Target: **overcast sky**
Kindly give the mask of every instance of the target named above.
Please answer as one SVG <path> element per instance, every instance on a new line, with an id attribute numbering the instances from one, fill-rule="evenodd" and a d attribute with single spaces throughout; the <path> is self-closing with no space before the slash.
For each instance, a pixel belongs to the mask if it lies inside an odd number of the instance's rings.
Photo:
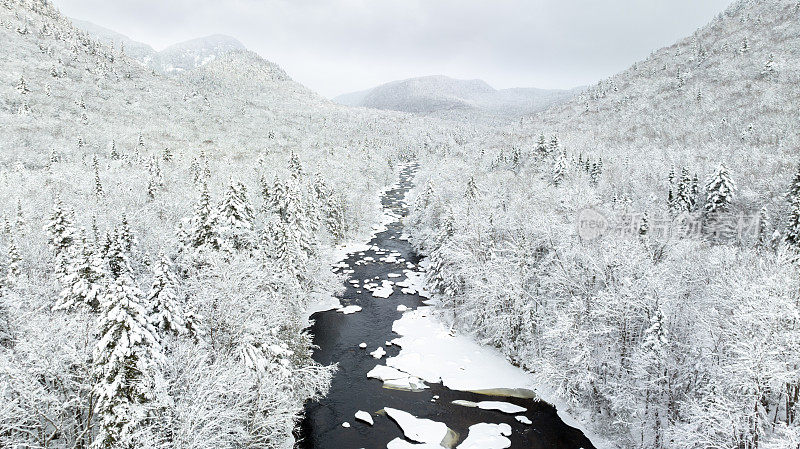
<path id="1" fill-rule="evenodd" d="M 657 49 L 690 34 L 728 6 L 732 0 L 321 0 L 54 0 L 55 4 L 67 15 L 110 28 L 160 50 L 170 44 L 210 34 L 230 34 L 267 59 L 279 64 L 295 79 L 328 97 L 374 86 L 389 81 L 425 75 L 440 74 L 464 79 L 480 78 L 497 88 L 516 87 L 566 88 L 592 83 L 621 70 Z"/>

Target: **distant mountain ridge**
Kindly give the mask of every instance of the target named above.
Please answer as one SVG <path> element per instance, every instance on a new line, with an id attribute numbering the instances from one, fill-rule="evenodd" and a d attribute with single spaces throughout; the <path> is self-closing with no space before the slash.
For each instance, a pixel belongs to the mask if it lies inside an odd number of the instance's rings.
<path id="1" fill-rule="evenodd" d="M 73 24 L 81 30 L 89 34 L 103 43 L 123 52 L 143 65 L 160 73 L 171 74 L 194 69 L 223 56 L 232 51 L 243 51 L 248 50 L 241 42 L 234 38 L 226 35 L 216 34 L 189 40 L 172 45 L 159 52 L 148 45 L 134 40 L 120 33 L 87 21 L 72 19 Z"/>
<path id="2" fill-rule="evenodd" d="M 344 105 L 377 109 L 402 111 L 419 115 L 432 115 L 452 118 L 459 117 L 515 117 L 540 111 L 552 105 L 566 101 L 579 92 L 581 88 L 566 90 L 556 89 L 552 90 L 531 88 L 495 89 L 483 80 L 461 80 L 439 75 L 434 75 L 390 82 L 371 89 L 340 95 L 333 100 Z"/>

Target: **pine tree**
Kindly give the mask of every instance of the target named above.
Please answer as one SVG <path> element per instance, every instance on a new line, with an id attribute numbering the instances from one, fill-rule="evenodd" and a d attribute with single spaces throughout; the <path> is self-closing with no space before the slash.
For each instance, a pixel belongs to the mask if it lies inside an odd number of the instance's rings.
<path id="1" fill-rule="evenodd" d="M 115 281 L 107 294 L 103 296 L 98 324 L 100 337 L 93 354 L 95 383 L 94 391 L 97 401 L 95 408 L 99 421 L 98 447 L 114 449 L 121 440 L 126 440 L 146 417 L 146 411 L 143 406 L 153 395 L 146 386 L 146 379 L 155 375 L 155 363 L 160 355 L 160 348 L 155 331 L 147 321 L 146 310 L 142 302 L 142 295 L 128 273 L 123 273 Z"/>
<path id="2" fill-rule="evenodd" d="M 470 176 L 469 181 L 468 179 L 465 195 L 468 199 L 473 200 L 477 197 L 478 191 L 477 185 L 475 181 L 474 176 Z"/>
<path id="3" fill-rule="evenodd" d="M 109 155 L 112 160 L 116 160 L 120 159 L 120 155 L 117 149 L 116 145 L 115 140 L 111 140 L 110 147 Z"/>
<path id="4" fill-rule="evenodd" d="M 8 285 L 13 285 L 20 274 L 20 269 L 21 257 L 16 245 L 16 240 L 13 236 L 9 239 L 8 258 L 7 271 L 6 276 Z"/>
<path id="5" fill-rule="evenodd" d="M 542 154 L 546 154 L 548 151 L 548 147 L 545 135 L 544 134 L 540 134 L 536 147 L 536 149 L 537 153 Z"/>
<path id="6" fill-rule="evenodd" d="M 94 312 L 99 311 L 101 300 L 106 291 L 106 285 L 107 273 L 103 266 L 104 261 L 92 246 L 86 242 L 84 238 L 80 238 L 80 249 L 70 261 L 67 267 L 65 276 L 61 278 L 62 288 L 53 310 L 70 310 L 84 305 Z"/>
<path id="7" fill-rule="evenodd" d="M 211 200 L 207 185 L 203 182 L 201 193 L 195 208 L 193 216 L 183 224 L 180 238 L 184 247 L 191 248 L 196 250 L 211 249 L 218 250 L 222 248 L 223 244 L 217 231 L 217 215 L 211 204 Z"/>
<path id="8" fill-rule="evenodd" d="M 769 231 L 771 227 L 767 210 L 765 206 L 760 209 L 759 214 L 758 230 L 757 241 L 757 245 L 763 247 L 768 247 L 770 243 L 770 233 Z"/>
<path id="9" fill-rule="evenodd" d="M 740 53 L 743 54 L 749 51 L 750 47 L 749 41 L 747 37 L 746 36 L 743 40 L 739 50 Z"/>
<path id="10" fill-rule="evenodd" d="M 254 213 L 247 197 L 246 192 L 246 187 L 240 182 L 230 185 L 227 190 L 219 207 L 217 215 L 217 225 L 222 238 L 228 240 L 233 248 L 237 250 L 241 250 L 251 246 L 253 239 L 253 231 Z"/>
<path id="11" fill-rule="evenodd" d="M 289 170 L 291 175 L 294 180 L 299 182 L 299 180 L 303 177 L 304 173 L 301 162 L 296 154 L 292 152 L 290 157 L 289 164 Z"/>
<path id="12" fill-rule="evenodd" d="M 695 173 L 693 177 L 691 182 L 690 195 L 691 200 L 690 205 L 689 212 L 693 212 L 697 210 L 698 205 L 700 192 L 698 175 Z"/>
<path id="13" fill-rule="evenodd" d="M 17 203 L 15 219 L 15 227 L 17 232 L 21 235 L 25 235 L 25 225 L 26 225 L 22 206 L 21 199 L 18 198 Z"/>
<path id="14" fill-rule="evenodd" d="M 559 186 L 562 183 L 566 176 L 568 168 L 567 165 L 566 155 L 562 152 L 558 157 L 554 165 L 552 178 L 552 182 L 555 186 Z"/>
<path id="15" fill-rule="evenodd" d="M 165 333 L 170 332 L 176 334 L 186 334 L 187 330 L 177 295 L 176 289 L 178 284 L 177 279 L 173 272 L 171 262 L 165 254 L 161 253 L 155 268 L 154 277 L 151 287 L 145 301 L 148 309 L 148 322 L 157 330 Z"/>
<path id="16" fill-rule="evenodd" d="M 121 236 L 120 230 L 117 227 L 112 234 L 108 235 L 106 239 L 105 258 L 107 262 L 110 276 L 114 279 L 116 279 L 123 275 L 132 271 L 128 252 L 125 244 Z"/>
<path id="17" fill-rule="evenodd" d="M 126 252 L 129 253 L 133 251 L 136 241 L 135 237 L 130 227 L 127 217 L 126 213 L 123 212 L 122 215 L 121 222 L 119 230 L 119 239 L 120 243 Z"/>
<path id="18" fill-rule="evenodd" d="M 16 85 L 16 89 L 23 95 L 31 91 L 28 89 L 27 83 L 24 77 L 22 75 Z"/>
<path id="19" fill-rule="evenodd" d="M 95 195 L 98 199 L 102 198 L 103 194 L 103 189 L 99 173 L 99 166 L 98 159 L 94 155 L 92 165 L 93 165 L 95 186 L 94 187 L 94 191 Z"/>
<path id="20" fill-rule="evenodd" d="M 676 200 L 677 209 L 681 212 L 691 212 L 695 207 L 696 197 L 692 195 L 692 182 L 688 168 L 684 167 L 681 170 L 681 174 L 678 182 Z"/>
<path id="21" fill-rule="evenodd" d="M 601 174 L 601 172 L 598 163 L 593 163 L 590 172 L 590 180 L 592 185 L 596 186 L 598 185 Z"/>
<path id="22" fill-rule="evenodd" d="M 73 224 L 72 215 L 65 210 L 60 198 L 56 197 L 50 219 L 46 227 L 48 234 L 48 242 L 51 249 L 58 258 L 66 258 L 75 241 L 76 235 L 76 231 Z"/>
<path id="23" fill-rule="evenodd" d="M 550 141 L 548 148 L 548 152 L 551 154 L 555 154 L 558 150 L 560 146 L 560 142 L 558 136 L 554 134 Z"/>
<path id="24" fill-rule="evenodd" d="M 772 78 L 777 72 L 774 66 L 775 65 L 774 60 L 774 54 L 770 54 L 761 72 L 762 75 L 768 78 Z"/>
<path id="25" fill-rule="evenodd" d="M 707 195 L 705 209 L 709 216 L 727 211 L 733 198 L 733 194 L 735 190 L 735 185 L 730 176 L 726 167 L 722 164 L 717 170 L 707 183 L 706 188 Z"/>

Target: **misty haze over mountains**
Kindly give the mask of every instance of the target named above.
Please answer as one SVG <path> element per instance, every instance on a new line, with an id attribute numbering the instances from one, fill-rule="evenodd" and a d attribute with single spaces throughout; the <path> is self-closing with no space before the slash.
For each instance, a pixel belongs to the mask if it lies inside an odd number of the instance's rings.
<path id="1" fill-rule="evenodd" d="M 483 80 L 461 80 L 439 75 L 432 75 L 387 83 L 367 90 L 339 95 L 332 100 L 343 105 L 404 112 L 425 116 L 431 116 L 450 119 L 503 120 L 537 112 L 564 101 L 579 93 L 584 88 L 564 89 L 552 89 L 522 88 L 495 89 Z M 96 37 L 102 42 L 117 48 L 124 48 L 126 53 L 144 65 L 160 73 L 176 73 L 199 67 L 230 52 L 246 50 L 245 46 L 233 37 L 221 35 L 213 35 L 194 39 L 172 45 L 159 52 L 148 45 L 131 39 L 124 35 L 87 21 L 72 19 L 76 26 Z"/>
<path id="2" fill-rule="evenodd" d="M 576 88 L 571 90 L 526 88 L 495 89 L 483 80 L 461 80 L 443 76 L 426 76 L 387 83 L 367 90 L 337 96 L 334 101 L 344 105 L 406 112 L 421 115 L 446 118 L 483 117 L 503 118 L 507 119 L 540 111 L 552 105 L 565 101 L 580 92 L 584 88 Z"/>

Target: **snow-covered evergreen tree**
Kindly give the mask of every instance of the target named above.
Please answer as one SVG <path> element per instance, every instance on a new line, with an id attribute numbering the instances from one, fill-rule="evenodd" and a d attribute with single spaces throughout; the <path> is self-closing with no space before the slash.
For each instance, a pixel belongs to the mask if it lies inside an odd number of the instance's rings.
<path id="1" fill-rule="evenodd" d="M 566 156 L 562 151 L 557 158 L 554 165 L 552 178 L 552 182 L 556 187 L 562 183 L 566 176 L 568 168 Z"/>
<path id="2" fill-rule="evenodd" d="M 92 165 L 94 173 L 94 191 L 95 195 L 99 200 L 103 195 L 103 190 L 102 183 L 100 178 L 99 169 L 99 164 L 98 160 L 96 156 L 94 156 L 92 161 Z"/>
<path id="3" fill-rule="evenodd" d="M 224 243 L 220 237 L 218 231 L 216 210 L 212 206 L 210 196 L 207 185 L 203 183 L 201 192 L 192 217 L 185 219 L 181 226 L 179 233 L 179 237 L 183 246 L 198 251 L 209 249 L 218 250 L 224 248 Z"/>
<path id="4" fill-rule="evenodd" d="M 21 257 L 16 245 L 16 239 L 12 236 L 9 240 L 7 269 L 6 276 L 8 285 L 13 285 L 21 274 L 20 269 Z"/>
<path id="5" fill-rule="evenodd" d="M 222 239 L 226 240 L 231 247 L 237 250 L 242 250 L 248 248 L 253 244 L 254 236 L 254 213 L 247 197 L 245 185 L 240 182 L 238 182 L 230 185 L 224 195 L 217 212 L 217 222 L 218 232 Z"/>
<path id="6" fill-rule="evenodd" d="M 62 289 L 52 310 L 70 310 L 74 308 L 84 306 L 93 311 L 99 311 L 101 300 L 106 291 L 107 273 L 104 267 L 104 262 L 94 247 L 81 236 L 78 240 L 80 244 L 78 249 L 67 265 L 66 274 L 61 278 Z"/>
<path id="7" fill-rule="evenodd" d="M 21 94 L 25 94 L 29 92 L 30 92 L 26 81 L 24 77 L 25 76 L 21 76 L 17 83 L 15 87 Z"/>
<path id="8" fill-rule="evenodd" d="M 477 197 L 478 191 L 477 185 L 475 181 L 474 176 L 470 176 L 470 177 L 467 183 L 467 187 L 465 193 L 466 197 L 473 201 Z"/>
<path id="9" fill-rule="evenodd" d="M 178 282 L 172 268 L 172 263 L 165 254 L 161 253 L 155 267 L 152 284 L 144 302 L 147 308 L 148 322 L 157 330 L 165 333 L 170 332 L 176 334 L 187 334 L 183 311 L 177 293 Z"/>
<path id="10" fill-rule="evenodd" d="M 706 185 L 706 199 L 705 210 L 707 214 L 712 215 L 727 211 L 733 199 L 733 195 L 736 187 L 730 176 L 726 167 L 723 163 L 709 179 Z"/>
<path id="11" fill-rule="evenodd" d="M 97 399 L 95 410 L 99 418 L 98 448 L 115 448 L 120 441 L 128 441 L 133 432 L 144 422 L 147 415 L 145 404 L 153 399 L 153 392 L 148 387 L 147 379 L 153 377 L 160 351 L 156 332 L 147 321 L 147 312 L 144 306 L 141 293 L 127 272 L 117 277 L 107 294 L 102 297 L 100 316 L 98 320 L 99 339 L 93 354 L 95 380 L 94 393 Z"/>
<path id="12" fill-rule="evenodd" d="M 55 255 L 57 262 L 57 271 L 63 270 L 69 258 L 77 236 L 77 232 L 73 224 L 72 214 L 65 209 L 59 197 L 56 197 L 49 221 L 45 229 L 48 234 L 48 242 L 51 249 Z"/>

